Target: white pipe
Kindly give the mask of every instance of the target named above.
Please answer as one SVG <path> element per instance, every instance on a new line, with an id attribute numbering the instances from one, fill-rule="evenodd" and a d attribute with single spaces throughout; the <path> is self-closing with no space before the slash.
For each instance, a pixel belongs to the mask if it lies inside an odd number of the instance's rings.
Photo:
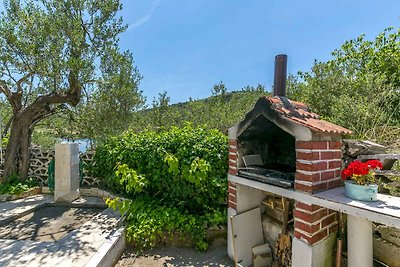
<path id="1" fill-rule="evenodd" d="M 372 222 L 362 218 L 354 216 L 348 215 L 347 219 L 348 253 L 348 267 L 373 267 L 373 245 L 372 226 Z"/>

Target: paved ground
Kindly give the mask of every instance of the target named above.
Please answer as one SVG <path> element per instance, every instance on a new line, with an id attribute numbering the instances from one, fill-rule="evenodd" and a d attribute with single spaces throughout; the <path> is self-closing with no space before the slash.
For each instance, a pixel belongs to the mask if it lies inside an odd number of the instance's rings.
<path id="1" fill-rule="evenodd" d="M 117 245 L 122 235 L 122 231 L 115 231 L 114 227 L 120 215 L 109 208 L 102 212 L 98 211 L 96 215 L 92 214 L 90 220 L 82 224 L 79 228 L 68 233 L 56 242 L 52 242 L 29 240 L 4 239 L 0 238 L 0 266 L 10 267 L 19 266 L 39 267 L 70 266 L 96 266 L 103 261 L 106 266 L 111 266 L 114 251 L 110 251 L 110 248 L 118 247 Z M 25 215 L 32 216 L 44 206 L 49 205 L 53 203 L 53 197 L 40 195 L 34 196 L 14 201 L 4 202 L 0 203 L 0 229 L 5 227 L 14 221 L 20 219 Z M 94 197 L 83 197 L 71 203 L 80 207 L 104 207 L 104 200 Z M 18 234 L 24 230 L 14 228 L 11 234 Z M 42 219 L 49 218 L 49 213 L 43 215 Z M 69 223 L 66 221 L 60 221 L 58 226 L 64 223 Z M 60 209 L 57 213 L 64 213 Z M 54 213 L 51 217 L 58 217 Z M 37 216 L 39 221 L 41 216 Z M 46 230 L 56 230 L 54 228 Z"/>
<path id="2" fill-rule="evenodd" d="M 94 216 L 102 212 L 105 209 L 91 208 L 82 208 L 60 207 L 43 207 L 0 227 L 0 239 L 12 239 L 23 240 L 28 239 L 38 241 L 56 241 L 69 232 L 79 228 Z"/>
<path id="3" fill-rule="evenodd" d="M 165 247 L 157 248 L 144 252 L 141 256 L 135 253 L 132 247 L 127 247 L 122 255 L 120 260 L 116 265 L 116 267 L 170 267 L 174 266 L 197 267 L 209 266 L 212 267 L 227 267 L 234 266 L 233 261 L 228 256 L 226 250 L 226 240 L 221 240 L 210 247 L 206 252 L 202 253 L 190 248 Z"/>

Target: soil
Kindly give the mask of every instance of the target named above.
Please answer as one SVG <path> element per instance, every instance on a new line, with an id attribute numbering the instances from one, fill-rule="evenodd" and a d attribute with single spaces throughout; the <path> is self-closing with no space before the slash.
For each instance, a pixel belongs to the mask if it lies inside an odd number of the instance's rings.
<path id="1" fill-rule="evenodd" d="M 234 263 L 227 254 L 227 247 L 226 240 L 217 240 L 210 246 L 206 252 L 199 252 L 192 248 L 170 247 L 160 247 L 145 252 L 139 255 L 135 252 L 133 247 L 127 246 L 119 261 L 117 262 L 116 267 L 172 267 L 172 266 L 199 267 L 207 266 L 214 267 L 229 267 L 234 266 Z"/>
<path id="2" fill-rule="evenodd" d="M 42 241 L 53 242 L 58 240 L 64 236 L 69 232 L 79 228 L 83 224 L 91 219 L 94 215 L 98 214 L 105 209 L 91 208 L 82 208 L 60 207 L 44 207 L 37 210 L 11 222 L 6 225 L 0 226 L 0 239 L 13 239 L 22 240 L 29 239 L 37 241 Z"/>

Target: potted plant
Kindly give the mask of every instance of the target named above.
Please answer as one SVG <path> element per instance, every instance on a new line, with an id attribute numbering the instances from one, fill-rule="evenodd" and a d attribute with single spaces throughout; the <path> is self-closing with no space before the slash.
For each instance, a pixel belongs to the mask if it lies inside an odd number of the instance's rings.
<path id="1" fill-rule="evenodd" d="M 364 163 L 358 160 L 356 160 L 349 164 L 347 168 L 342 171 L 342 179 L 344 180 L 345 190 L 345 195 L 350 198 L 363 201 L 377 201 L 378 187 L 375 175 L 375 171 L 378 169 L 382 169 L 382 163 L 378 160 L 370 160 Z M 346 179 L 350 178 L 350 180 Z"/>

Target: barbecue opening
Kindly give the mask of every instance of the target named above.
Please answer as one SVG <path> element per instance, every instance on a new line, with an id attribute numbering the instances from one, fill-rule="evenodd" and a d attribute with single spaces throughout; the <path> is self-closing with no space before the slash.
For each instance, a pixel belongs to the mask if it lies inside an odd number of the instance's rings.
<path id="1" fill-rule="evenodd" d="M 239 166 L 238 175 L 244 177 L 284 187 L 293 187 L 296 168 L 295 139 L 293 136 L 280 128 L 261 114 L 238 136 L 238 152 Z"/>

